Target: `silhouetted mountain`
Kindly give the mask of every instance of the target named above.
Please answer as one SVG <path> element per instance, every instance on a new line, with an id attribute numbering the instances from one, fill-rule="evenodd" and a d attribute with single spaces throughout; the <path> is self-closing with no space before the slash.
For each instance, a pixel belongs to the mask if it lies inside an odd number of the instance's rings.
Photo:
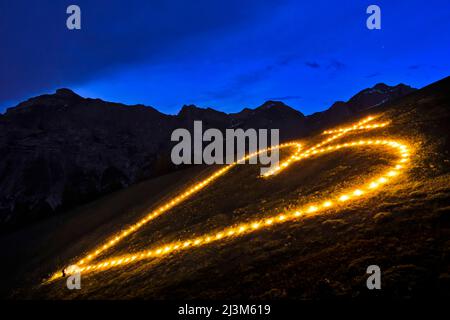
<path id="1" fill-rule="evenodd" d="M 194 120 L 201 120 L 204 127 L 212 127 L 222 129 L 228 128 L 230 120 L 229 116 L 225 113 L 215 110 L 211 108 L 200 108 L 194 105 L 184 105 L 180 111 L 177 116 L 178 124 L 179 127 L 192 128 Z"/>
<path id="2" fill-rule="evenodd" d="M 290 140 L 308 133 L 308 127 L 305 116 L 300 112 L 290 107 L 279 101 L 268 101 L 253 110 L 247 108 L 238 113 L 230 114 L 232 121 L 232 126 L 245 129 L 252 128 L 260 128 L 265 129 L 280 128 L 280 140 Z"/>
<path id="3" fill-rule="evenodd" d="M 0 226 L 19 224 L 32 221 L 90 200 L 102 195 L 140 181 L 172 171 L 177 168 L 170 162 L 171 134 L 175 128 L 192 128 L 193 120 L 202 120 L 205 128 L 255 128 L 280 129 L 280 140 L 288 140 L 307 135 L 313 130 L 338 122 L 363 110 L 405 95 L 413 91 L 411 87 L 400 85 L 394 87 L 378 84 L 372 88 L 361 91 L 347 102 L 337 102 L 328 110 L 308 117 L 279 101 L 268 101 L 254 109 L 245 108 L 241 112 L 228 114 L 210 108 L 204 109 L 191 105 L 183 107 L 178 115 L 166 115 L 151 107 L 140 105 L 129 106 L 97 99 L 83 98 L 69 89 L 59 89 L 53 94 L 47 94 L 32 98 L 9 109 L 0 118 L 0 150 L 2 157 L 0 164 Z"/>
<path id="4" fill-rule="evenodd" d="M 382 104 L 386 102 L 391 101 L 404 96 L 417 90 L 407 85 L 401 84 L 394 86 L 389 86 L 383 83 L 379 83 L 371 88 L 365 89 L 355 95 L 346 102 L 338 101 L 333 104 L 328 110 L 322 112 L 318 112 L 308 116 L 309 123 L 312 128 L 324 128 L 322 127 L 333 125 L 344 120 L 350 116 L 362 111 Z"/>

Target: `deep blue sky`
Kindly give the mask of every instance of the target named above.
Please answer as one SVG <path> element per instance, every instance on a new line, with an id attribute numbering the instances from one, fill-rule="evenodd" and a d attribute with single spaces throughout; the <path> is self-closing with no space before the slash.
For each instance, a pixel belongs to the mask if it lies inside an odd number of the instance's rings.
<path id="1" fill-rule="evenodd" d="M 230 112 L 238 111 L 245 107 L 255 107 L 270 99 L 281 100 L 307 114 L 328 108 L 335 100 L 345 100 L 358 91 L 382 81 L 392 85 L 402 82 L 418 88 L 450 75 L 450 0 L 361 1 L 229 0 L 166 0 L 152 1 L 74 0 L 68 1 L 46 0 L 33 1 L 13 0 L 0 0 L 0 111 L 34 95 L 49 93 L 60 87 L 69 87 L 84 96 L 133 104 L 140 103 L 153 106 L 166 113 L 176 113 L 182 105 L 191 103 Z M 82 31 L 70 31 L 66 29 L 66 7 L 71 4 L 80 5 L 82 13 Z M 371 4 L 380 5 L 382 12 L 382 30 L 368 30 L 366 26 L 366 7 Z"/>

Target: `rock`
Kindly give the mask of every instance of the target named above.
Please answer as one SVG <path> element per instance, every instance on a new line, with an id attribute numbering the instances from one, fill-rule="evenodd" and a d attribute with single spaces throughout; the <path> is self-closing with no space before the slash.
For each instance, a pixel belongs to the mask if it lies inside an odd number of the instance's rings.
<path id="1" fill-rule="evenodd" d="M 376 214 L 373 217 L 376 223 L 383 223 L 391 220 L 393 215 L 392 214 L 391 212 L 380 212 Z"/>
<path id="2" fill-rule="evenodd" d="M 322 225 L 331 225 L 333 227 L 341 226 L 347 224 L 347 222 L 343 219 L 329 219 L 322 222 Z"/>

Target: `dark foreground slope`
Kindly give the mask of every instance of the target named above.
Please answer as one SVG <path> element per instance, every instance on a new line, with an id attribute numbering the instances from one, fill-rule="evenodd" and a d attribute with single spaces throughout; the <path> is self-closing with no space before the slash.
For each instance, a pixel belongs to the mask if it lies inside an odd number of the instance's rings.
<path id="1" fill-rule="evenodd" d="M 380 114 L 380 120 L 392 121 L 388 127 L 365 133 L 357 137 L 386 137 L 402 140 L 411 145 L 414 151 L 410 167 L 403 177 L 372 197 L 321 215 L 278 226 L 242 237 L 171 255 L 161 259 L 149 260 L 104 272 L 82 276 L 82 290 L 67 291 L 64 280 L 43 286 L 38 284 L 45 275 L 71 261 L 69 257 L 79 255 L 95 246 L 109 235 L 114 228 L 122 228 L 126 220 L 122 215 L 110 220 L 106 226 L 98 225 L 95 231 L 80 229 L 80 237 L 68 246 L 59 248 L 51 254 L 41 258 L 35 269 L 29 268 L 26 274 L 34 283 L 16 289 L 12 297 L 34 297 L 51 299 L 98 298 L 116 299 L 120 298 L 173 299 L 195 298 L 216 299 L 249 298 L 255 299 L 278 298 L 302 299 L 353 298 L 376 296 L 392 298 L 427 297 L 450 295 L 450 184 L 448 126 L 450 122 L 450 77 L 396 101 L 371 108 L 370 114 Z M 241 165 L 201 193 L 162 216 L 105 254 L 104 257 L 139 250 L 170 240 L 219 228 L 232 223 L 285 210 L 336 192 L 361 180 L 364 175 L 382 171 L 390 157 L 374 149 L 369 152 L 344 150 L 299 163 L 267 181 L 257 178 L 258 167 Z M 380 266 L 382 273 L 382 291 L 369 291 L 366 287 L 366 267 L 373 264 Z M 158 203 L 154 200 L 149 201 L 145 192 L 134 199 L 134 203 L 148 203 L 150 208 Z M 131 210 L 128 217 L 143 215 L 145 210 Z M 313 143 L 315 137 L 303 139 L 305 144 Z M 59 228 L 67 227 L 68 221 L 60 221 Z M 165 195 L 169 196 L 177 191 L 166 189 Z M 356 119 L 370 112 L 361 112 Z M 193 177 L 204 173 L 191 173 Z M 77 216 L 88 215 L 80 211 Z"/>

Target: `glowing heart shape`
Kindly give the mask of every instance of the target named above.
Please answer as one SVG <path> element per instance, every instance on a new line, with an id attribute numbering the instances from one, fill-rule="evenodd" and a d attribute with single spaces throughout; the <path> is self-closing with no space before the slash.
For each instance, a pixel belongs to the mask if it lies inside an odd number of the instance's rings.
<path id="1" fill-rule="evenodd" d="M 297 142 L 286 143 L 269 149 L 295 147 L 296 151 L 278 166 L 264 175 L 265 179 L 280 172 L 294 162 L 321 154 L 345 148 L 359 147 L 376 145 L 385 147 L 398 154 L 399 158 L 390 169 L 377 177 L 373 177 L 365 184 L 331 198 L 325 199 L 319 203 L 312 203 L 298 209 L 236 225 L 228 226 L 213 233 L 207 233 L 197 237 L 168 243 L 158 247 L 130 254 L 110 258 L 94 263 L 89 263 L 101 253 L 114 246 L 119 242 L 151 221 L 187 199 L 213 182 L 239 163 L 243 162 L 265 150 L 248 155 L 236 162 L 226 166 L 179 194 L 132 225 L 123 230 L 89 253 L 75 264 L 59 272 L 55 272 L 48 281 L 52 281 L 67 275 L 79 273 L 97 272 L 142 260 L 159 257 L 180 251 L 184 251 L 210 243 L 222 241 L 228 238 L 237 237 L 279 224 L 300 219 L 306 216 L 311 216 L 343 203 L 360 199 L 387 184 L 405 168 L 410 156 L 407 145 L 391 140 L 361 140 L 333 145 L 328 145 L 333 141 L 344 136 L 350 132 L 385 127 L 387 123 L 367 124 L 375 118 L 369 117 L 349 127 L 326 131 L 322 134 L 332 136 L 302 152 L 301 144 Z"/>

